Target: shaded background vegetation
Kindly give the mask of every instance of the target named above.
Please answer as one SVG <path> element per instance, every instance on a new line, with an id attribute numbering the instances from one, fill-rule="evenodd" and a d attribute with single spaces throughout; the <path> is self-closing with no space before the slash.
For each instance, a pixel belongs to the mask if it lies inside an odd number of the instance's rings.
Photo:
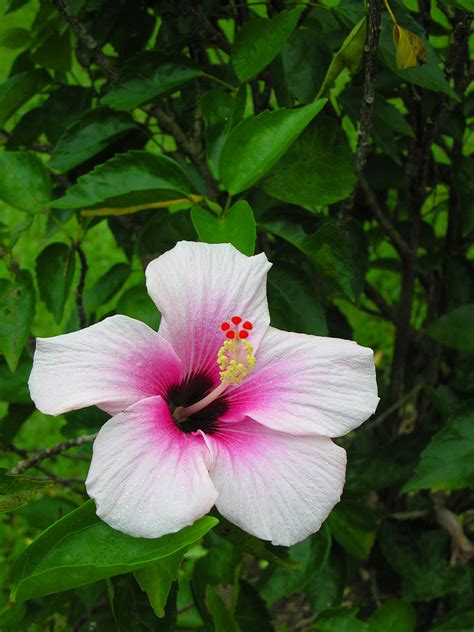
<path id="1" fill-rule="evenodd" d="M 388 631 L 467 630 L 474 628 L 473 590 L 474 374 L 474 294 L 473 281 L 474 189 L 472 64 L 469 57 L 473 0 L 395 0 L 390 4 L 399 24 L 423 39 L 427 62 L 406 70 L 397 68 L 390 17 L 380 0 L 322 0 L 318 2 L 194 2 L 182 0 L 5 0 L 0 23 L 0 437 L 0 540 L 1 630 L 280 630 Z M 182 239 L 230 242 L 247 254 L 264 251 L 273 263 L 268 288 L 272 325 L 292 331 L 354 339 L 374 349 L 381 402 L 375 417 L 339 442 L 349 451 L 346 491 L 319 533 L 287 551 L 264 544 L 226 523 L 207 518 L 170 539 L 151 544 L 117 535 L 95 519 L 83 485 L 90 458 L 91 440 L 107 416 L 94 408 L 53 418 L 35 412 L 26 387 L 36 337 L 72 331 L 119 312 L 158 326 L 160 318 L 145 291 L 143 266 Z M 55 522 L 75 509 L 74 518 Z M 83 539 L 77 525 L 89 527 Z"/>

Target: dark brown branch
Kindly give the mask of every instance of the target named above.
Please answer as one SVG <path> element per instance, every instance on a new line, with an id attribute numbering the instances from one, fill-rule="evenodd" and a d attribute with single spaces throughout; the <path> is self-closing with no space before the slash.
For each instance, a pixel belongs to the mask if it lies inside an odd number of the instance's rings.
<path id="1" fill-rule="evenodd" d="M 364 290 L 367 296 L 376 306 L 385 317 L 392 322 L 395 323 L 397 322 L 397 317 L 396 310 L 390 305 L 385 300 L 378 292 L 370 283 L 366 282 Z"/>
<path id="2" fill-rule="evenodd" d="M 12 475 L 16 475 L 24 473 L 27 470 L 38 465 L 42 461 L 48 459 L 57 455 L 64 451 L 74 447 L 80 446 L 87 443 L 91 443 L 95 438 L 97 434 L 92 434 L 90 435 L 83 435 L 58 444 L 57 445 L 38 452 L 32 456 L 19 462 L 16 466 L 10 469 L 8 473 Z"/>
<path id="3" fill-rule="evenodd" d="M 80 246 L 76 244 L 76 250 L 80 260 L 80 276 L 76 292 L 76 306 L 79 323 L 81 329 L 87 326 L 87 316 L 84 305 L 83 293 L 84 293 L 85 282 L 88 269 L 88 263 L 84 252 Z"/>
<path id="4" fill-rule="evenodd" d="M 78 39 L 91 54 L 97 63 L 103 70 L 109 80 L 114 80 L 117 76 L 117 72 L 114 66 L 111 62 L 104 54 L 96 41 L 90 34 L 68 5 L 66 0 L 52 0 L 53 4 L 64 19 L 71 27 Z"/>
<path id="5" fill-rule="evenodd" d="M 382 424 L 396 412 L 406 404 L 416 397 L 420 391 L 423 387 L 423 384 L 418 384 L 408 393 L 390 406 L 382 413 L 375 418 L 367 424 L 369 428 L 374 428 Z"/>
<path id="6" fill-rule="evenodd" d="M 381 0 L 368 0 L 366 9 L 367 23 L 366 39 L 364 49 L 364 77 L 363 96 L 360 113 L 360 126 L 355 158 L 355 167 L 357 179 L 357 183 L 351 194 L 342 204 L 339 211 L 339 218 L 341 222 L 347 221 L 347 217 L 352 209 L 359 181 L 363 173 L 366 164 L 372 126 L 372 117 L 375 99 L 375 79 L 377 67 L 377 51 L 381 27 Z"/>

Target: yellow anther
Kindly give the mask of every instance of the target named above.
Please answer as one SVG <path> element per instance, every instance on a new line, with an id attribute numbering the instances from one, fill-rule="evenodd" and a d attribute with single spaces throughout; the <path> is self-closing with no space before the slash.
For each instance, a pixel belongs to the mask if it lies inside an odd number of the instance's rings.
<path id="1" fill-rule="evenodd" d="M 235 339 L 231 340 L 225 340 L 217 355 L 217 363 L 220 369 L 220 378 L 223 383 L 235 385 L 239 384 L 249 373 L 255 367 L 256 359 L 253 353 L 253 346 L 248 341 L 240 339 Z"/>

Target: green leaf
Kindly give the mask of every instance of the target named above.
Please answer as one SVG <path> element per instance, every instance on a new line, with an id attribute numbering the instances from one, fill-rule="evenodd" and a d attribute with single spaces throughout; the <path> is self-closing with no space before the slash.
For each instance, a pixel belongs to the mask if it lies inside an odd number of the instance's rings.
<path id="1" fill-rule="evenodd" d="M 451 632 L 455 631 L 460 632 L 471 632 L 474 627 L 474 609 L 470 609 L 457 612 L 451 612 L 432 628 L 431 627 L 429 632 Z"/>
<path id="2" fill-rule="evenodd" d="M 155 564 L 135 571 L 134 575 L 142 591 L 146 592 L 150 603 L 156 616 L 160 618 L 165 617 L 165 607 L 173 582 L 177 579 L 179 570 L 185 550 L 184 549 L 162 559 Z"/>
<path id="3" fill-rule="evenodd" d="M 53 207 L 62 208 L 99 209 L 110 212 L 115 209 L 127 209 L 132 206 L 141 205 L 146 209 L 156 203 L 181 198 L 187 198 L 190 192 L 190 186 L 186 175 L 181 167 L 173 160 L 165 156 L 144 151 L 133 151 L 118 155 L 105 163 L 95 168 L 92 172 L 80 177 L 75 185 L 69 189 L 65 196 L 51 203 Z"/>
<path id="4" fill-rule="evenodd" d="M 42 108 L 42 120 L 45 133 L 48 139 L 52 144 L 56 144 L 68 127 L 80 118 L 86 110 L 90 109 L 92 94 L 92 90 L 77 86 L 62 85 L 51 93 Z"/>
<path id="5" fill-rule="evenodd" d="M 333 536 L 344 549 L 351 554 L 360 559 L 368 559 L 376 537 L 377 521 L 374 512 L 367 506 L 359 502 L 343 500 L 333 510 L 329 516 L 328 521 Z"/>
<path id="6" fill-rule="evenodd" d="M 72 55 L 71 36 L 68 30 L 63 33 L 54 32 L 32 53 L 31 57 L 34 63 L 48 69 L 63 73 L 70 72 L 72 63 Z"/>
<path id="7" fill-rule="evenodd" d="M 255 537 L 247 533 L 218 514 L 219 522 L 215 530 L 218 535 L 229 540 L 235 545 L 243 551 L 257 557 L 278 565 L 293 569 L 298 567 L 298 563 L 292 560 L 289 555 L 287 548 L 283 547 L 275 546 L 268 542 Z"/>
<path id="8" fill-rule="evenodd" d="M 271 617 L 266 607 L 265 603 L 255 588 L 247 581 L 241 579 L 239 587 L 239 593 L 235 610 L 235 619 L 240 628 L 241 632 L 274 632 Z"/>
<path id="9" fill-rule="evenodd" d="M 10 28 L 0 32 L 0 47 L 11 49 L 21 49 L 27 47 L 30 41 L 30 33 L 27 29 L 21 28 Z"/>
<path id="10" fill-rule="evenodd" d="M 41 297 L 46 304 L 49 311 L 53 314 L 56 321 L 59 324 L 62 318 L 66 302 L 68 298 L 74 276 L 75 260 L 75 253 L 65 243 L 54 243 L 49 245 L 41 252 L 36 261 L 36 269 L 38 285 Z"/>
<path id="11" fill-rule="evenodd" d="M 107 108 L 99 108 L 88 111 L 77 121 L 67 128 L 54 148 L 49 167 L 61 171 L 67 171 L 81 164 L 104 149 L 111 143 L 115 141 L 131 130 L 137 127 L 132 117 L 128 113 L 111 111 Z"/>
<path id="12" fill-rule="evenodd" d="M 346 294 L 352 299 L 354 295 L 352 284 L 354 277 L 352 259 L 347 240 L 335 220 L 329 219 L 324 221 L 314 233 L 306 234 L 301 226 L 284 220 L 277 220 L 261 224 L 259 228 L 272 233 L 286 240 L 305 254 L 323 276 L 335 281 Z"/>
<path id="13" fill-rule="evenodd" d="M 217 519 L 208 516 L 202 518 L 179 532 L 154 539 L 135 538 L 114 530 L 98 518 L 93 501 L 89 501 L 53 524 L 33 541 L 15 560 L 12 572 L 12 599 L 17 600 L 31 599 L 66 590 L 102 579 L 134 571 L 151 565 L 160 560 L 181 550 L 196 541 L 217 524 Z"/>
<path id="14" fill-rule="evenodd" d="M 470 353 L 474 353 L 474 304 L 468 304 L 457 308 L 441 317 L 431 324 L 427 330 L 428 335 L 447 347 Z"/>
<path id="15" fill-rule="evenodd" d="M 33 281 L 31 274 L 28 270 L 22 270 L 10 281 L 0 278 L 0 352 L 4 354 L 11 371 L 15 371 L 24 347 L 27 342 L 35 311 L 35 293 Z"/>
<path id="16" fill-rule="evenodd" d="M 114 577 L 107 581 L 108 595 L 114 618 L 116 632 L 171 632 L 175 629 L 177 588 L 175 584 L 166 607 L 165 619 L 157 620 L 155 614 L 148 601 L 146 595 L 142 592 L 131 574 L 127 574 L 118 577 Z"/>
<path id="17" fill-rule="evenodd" d="M 18 404 L 26 404 L 31 402 L 27 383 L 32 366 L 32 361 L 28 354 L 24 353 L 21 357 L 14 372 L 13 373 L 4 359 L 0 356 L 0 400 L 6 402 Z M 0 341 L 2 336 L 1 329 L 1 323 L 0 326 Z M 0 280 L 0 292 L 2 285 L 2 280 Z"/>
<path id="18" fill-rule="evenodd" d="M 0 420 L 0 443 L 10 444 L 23 425 L 35 410 L 34 404 L 24 403 L 14 403 L 9 405 L 6 413 Z"/>
<path id="19" fill-rule="evenodd" d="M 50 82 L 51 78 L 45 70 L 32 70 L 34 71 L 21 73 L 12 76 L 7 81 L 0 85 L 0 127 L 4 124 L 14 112 L 42 89 L 46 85 Z"/>
<path id="20" fill-rule="evenodd" d="M 259 185 L 264 192 L 280 200 L 312 209 L 321 205 L 331 204 L 345 198 L 351 193 L 356 181 L 354 160 L 345 135 L 340 126 L 329 116 L 321 114 L 300 136 Z"/>
<path id="21" fill-rule="evenodd" d="M 317 295 L 314 285 L 304 270 L 295 265 L 287 264 L 274 264 L 269 273 L 267 287 L 272 325 L 280 329 L 313 335 L 326 336 L 328 331 L 324 310 Z"/>
<path id="22" fill-rule="evenodd" d="M 7 469 L 0 469 L 0 512 L 10 512 L 20 507 L 28 502 L 37 495 L 38 492 L 51 485 L 52 483 L 48 481 L 47 482 L 37 481 L 17 476 L 12 476 L 7 474 Z"/>
<path id="23" fill-rule="evenodd" d="M 216 592 L 212 586 L 207 586 L 206 599 L 209 611 L 213 620 L 215 632 L 239 632 L 239 628 L 234 618 L 232 613 L 221 597 Z"/>
<path id="24" fill-rule="evenodd" d="M 32 213 L 41 211 L 48 206 L 51 196 L 51 186 L 49 174 L 44 165 L 35 154 L 27 151 L 2 151 L 0 155 L 0 198 L 12 206 L 21 210 Z"/>
<path id="25" fill-rule="evenodd" d="M 113 266 L 101 277 L 97 281 L 93 286 L 85 291 L 84 296 L 84 305 L 87 313 L 92 314 L 103 305 L 120 290 L 130 275 L 131 271 L 130 265 L 126 263 L 118 263 Z"/>
<path id="26" fill-rule="evenodd" d="M 467 569 L 451 566 L 449 561 L 450 539 L 448 534 L 439 530 L 429 530 L 417 528 L 403 521 L 385 520 L 379 530 L 378 543 L 385 558 L 391 568 L 402 577 L 402 597 L 409 601 L 427 601 L 454 592 L 463 581 Z"/>
<path id="27" fill-rule="evenodd" d="M 116 308 L 116 312 L 142 321 L 155 330 L 157 330 L 160 322 L 160 314 L 147 292 L 144 282 L 128 289 L 123 293 L 118 302 Z"/>
<path id="28" fill-rule="evenodd" d="M 245 82 L 253 78 L 263 69 L 270 64 L 280 51 L 297 25 L 298 20 L 304 9 L 303 5 L 288 11 L 283 11 L 279 13 L 271 20 L 254 16 L 239 29 L 236 34 L 231 57 L 231 62 L 240 81 Z"/>
<path id="29" fill-rule="evenodd" d="M 184 57 L 170 56 L 154 51 L 142 51 L 124 65 L 119 77 L 105 96 L 101 99 L 101 103 L 105 104 L 120 110 L 129 110 L 149 102 L 161 95 L 173 92 L 186 83 L 202 75 L 202 71 L 192 65 L 192 61 Z"/>
<path id="30" fill-rule="evenodd" d="M 416 611 L 412 605 L 398 599 L 390 599 L 380 606 L 368 619 L 369 628 L 369 632 L 415 632 L 416 622 Z"/>
<path id="31" fill-rule="evenodd" d="M 315 629 L 319 632 L 369 632 L 368 624 L 365 622 L 357 618 L 358 608 L 334 608 L 321 613 L 317 618 L 315 624 Z"/>
<path id="32" fill-rule="evenodd" d="M 319 532 L 290 547 L 289 552 L 292 559 L 299 563 L 300 567 L 295 569 L 276 567 L 268 578 L 263 580 L 259 591 L 261 595 L 268 603 L 272 603 L 283 597 L 287 597 L 295 593 L 300 593 L 308 583 L 321 569 L 327 560 L 331 546 L 331 531 L 325 523 Z"/>
<path id="33" fill-rule="evenodd" d="M 256 237 L 256 225 L 252 209 L 248 203 L 244 200 L 239 200 L 233 205 L 223 217 L 218 217 L 209 211 L 197 206 L 193 207 L 191 214 L 193 224 L 201 241 L 209 243 L 230 243 L 243 253 L 250 256 L 254 254 Z"/>
<path id="34" fill-rule="evenodd" d="M 19 9 L 25 5 L 26 3 L 27 5 L 28 0 L 5 0 L 4 2 L 4 6 L 3 13 L 6 14 L 13 12 Z"/>
<path id="35" fill-rule="evenodd" d="M 222 149 L 219 168 L 222 180 L 229 193 L 233 195 L 241 192 L 250 187 L 262 178 L 283 155 L 311 121 L 320 111 L 326 103 L 326 99 L 321 99 L 306 106 L 296 109 L 282 109 L 275 111 L 266 111 L 255 117 L 249 117 L 236 126 L 227 139 Z"/>
<path id="36" fill-rule="evenodd" d="M 411 491 L 419 489 L 448 490 L 474 486 L 474 414 L 467 411 L 450 418 L 445 427 L 436 434 L 421 454 L 420 461 L 413 475 L 405 485 L 402 491 Z"/>
<path id="37" fill-rule="evenodd" d="M 360 68 L 362 61 L 366 36 L 366 19 L 365 15 L 354 27 L 344 41 L 341 47 L 335 55 L 327 71 L 324 79 L 318 93 L 319 97 L 324 95 L 331 87 L 342 71 L 347 68 L 352 76 L 356 74 Z"/>

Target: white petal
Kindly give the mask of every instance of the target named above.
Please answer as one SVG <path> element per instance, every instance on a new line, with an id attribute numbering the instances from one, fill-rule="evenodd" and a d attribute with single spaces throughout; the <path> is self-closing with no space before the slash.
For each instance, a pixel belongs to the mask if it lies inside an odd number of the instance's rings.
<path id="1" fill-rule="evenodd" d="M 273 429 L 296 434 L 314 434 L 335 437 L 343 435 L 357 427 L 374 413 L 378 403 L 376 378 L 372 350 L 347 340 L 285 332 L 269 327 L 257 354 L 256 367 L 244 382 L 226 396 L 231 412 L 226 415 L 237 420 L 247 416 Z"/>
<path id="2" fill-rule="evenodd" d="M 29 386 L 32 399 L 43 413 L 55 415 L 95 404 L 113 415 L 140 399 L 155 395 L 164 395 L 171 384 L 180 382 L 181 364 L 169 343 L 143 323 L 124 316 L 114 316 L 80 331 L 51 338 L 38 339 Z"/>
<path id="3" fill-rule="evenodd" d="M 219 493 L 216 505 L 223 516 L 249 533 L 278 545 L 292 545 L 318 530 L 333 507 L 340 499 L 345 478 L 346 452 L 326 437 L 308 436 L 298 436 L 272 431 L 248 419 L 242 422 L 226 425 L 226 429 L 207 439 L 212 445 L 214 463 L 210 471 L 212 479 Z"/>
<path id="4" fill-rule="evenodd" d="M 165 402 L 159 397 L 153 397 L 139 402 L 126 411 L 110 419 L 101 429 L 93 447 L 93 457 L 86 483 L 88 493 L 96 502 L 98 516 L 113 528 L 136 537 L 154 538 L 169 533 L 174 533 L 206 514 L 214 504 L 217 494 L 208 472 L 209 451 L 201 434 L 186 434 L 177 429 L 172 420 Z"/>
<path id="5" fill-rule="evenodd" d="M 217 373 L 216 363 L 217 352 L 224 340 L 224 335 L 219 325 L 236 315 L 254 324 L 249 340 L 256 350 L 269 324 L 269 316 L 266 295 L 266 276 L 271 265 L 263 254 L 252 257 L 246 257 L 229 244 L 209 244 L 189 242 L 179 242 L 174 248 L 150 263 L 146 271 L 148 292 L 163 315 L 159 332 L 170 342 L 183 363 L 184 373 L 198 372 Z"/>

